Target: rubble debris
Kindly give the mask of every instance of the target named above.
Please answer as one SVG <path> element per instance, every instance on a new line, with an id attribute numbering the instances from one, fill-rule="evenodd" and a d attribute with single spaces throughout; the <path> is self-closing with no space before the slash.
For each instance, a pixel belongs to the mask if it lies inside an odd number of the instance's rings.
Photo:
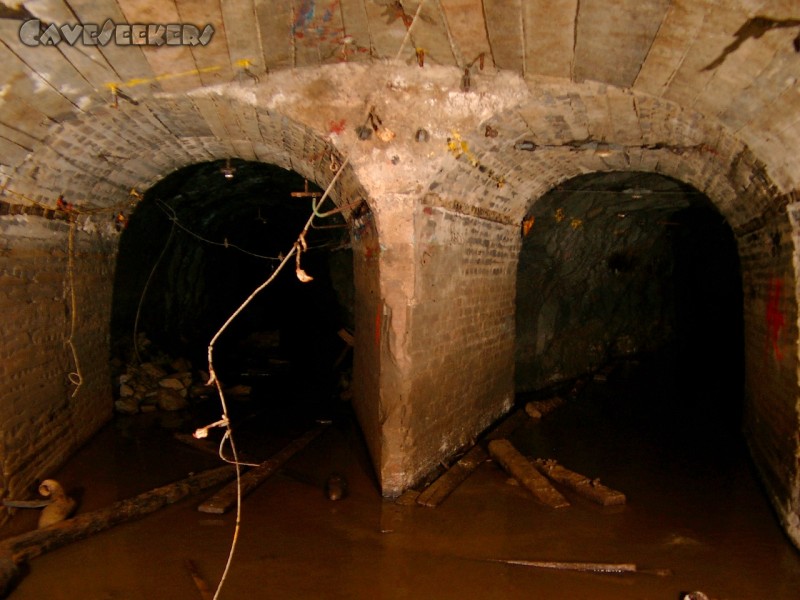
<path id="1" fill-rule="evenodd" d="M 491 456 L 511 475 L 515 478 L 533 494 L 535 498 L 544 504 L 553 508 L 563 508 L 571 505 L 528 460 L 506 439 L 497 439 L 489 442 L 488 449 Z"/>
<path id="2" fill-rule="evenodd" d="M 200 397 L 200 392 L 194 385 L 194 378 L 190 369 L 179 371 L 173 371 L 153 362 L 146 362 L 139 365 L 129 364 L 118 378 L 118 398 L 115 402 L 115 408 L 118 413 L 131 415 L 152 410 L 177 411 L 187 407 L 189 392 L 195 397 Z M 186 363 L 181 360 L 177 360 L 172 363 L 185 369 Z"/>
<path id="3" fill-rule="evenodd" d="M 121 351 L 111 362 L 115 377 L 115 412 L 126 415 L 134 415 L 141 412 L 166 411 L 176 412 L 187 408 L 192 401 L 199 401 L 209 398 L 215 391 L 214 387 L 206 385 L 209 378 L 207 373 L 199 369 L 194 369 L 190 360 L 184 356 L 174 357 L 155 348 L 144 332 L 139 332 L 136 336 L 136 355 L 127 355 Z"/>
<path id="4" fill-rule="evenodd" d="M 551 459 L 546 460 L 538 459 L 532 462 L 539 471 L 553 481 L 570 489 L 592 501 L 605 506 L 621 505 L 626 503 L 625 494 L 607 487 L 599 482 L 599 479 L 593 479 L 567 469 Z"/>
<path id="5" fill-rule="evenodd" d="M 166 411 L 179 411 L 188 408 L 192 400 L 197 401 L 208 399 L 215 391 L 215 387 L 207 385 L 208 373 L 202 370 L 193 370 L 190 361 L 183 357 L 173 359 L 162 355 L 159 359 L 138 364 L 120 364 L 118 368 L 122 371 L 117 378 L 117 398 L 113 404 L 117 413 L 133 416 L 139 412 Z M 235 399 L 244 400 L 252 393 L 252 386 L 241 384 L 223 387 L 224 394 Z"/>
<path id="6" fill-rule="evenodd" d="M 173 376 L 164 378 L 158 381 L 158 385 L 162 388 L 173 390 L 178 390 L 178 391 L 186 389 L 184 383 L 179 379 Z"/>
<path id="7" fill-rule="evenodd" d="M 235 482 L 225 487 L 198 507 L 198 511 L 213 514 L 224 514 L 235 505 L 240 494 L 242 498 L 271 476 L 293 456 L 305 447 L 326 429 L 329 423 L 321 423 L 290 443 L 270 458 L 240 477 L 239 485 Z"/>
<path id="8" fill-rule="evenodd" d="M 139 401 L 132 397 L 125 398 L 122 398 L 114 402 L 115 409 L 119 414 L 132 415 L 137 414 L 140 410 Z"/>
<path id="9" fill-rule="evenodd" d="M 188 407 L 188 402 L 182 393 L 185 389 L 180 390 L 168 389 L 159 389 L 155 395 L 156 400 L 156 404 L 161 411 L 177 411 L 182 410 Z"/>

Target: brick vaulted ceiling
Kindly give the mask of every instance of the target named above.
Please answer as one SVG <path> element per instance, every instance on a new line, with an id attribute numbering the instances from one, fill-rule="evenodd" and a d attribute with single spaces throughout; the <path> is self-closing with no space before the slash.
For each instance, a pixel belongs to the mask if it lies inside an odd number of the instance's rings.
<path id="1" fill-rule="evenodd" d="M 355 207 L 365 198 L 373 219 L 352 218 L 356 272 L 357 346 L 372 349 L 357 354 L 354 400 L 385 494 L 396 493 L 508 408 L 513 392 L 513 306 L 519 225 L 537 199 L 563 182 L 583 174 L 616 171 L 657 173 L 689 184 L 712 200 L 737 235 L 745 289 L 746 371 L 754 401 L 750 420 L 768 482 L 797 538 L 798 485 L 796 456 L 796 296 L 780 289 L 796 290 L 797 201 L 800 187 L 800 4 L 791 0 L 0 0 L 0 211 L 43 215 L 62 198 L 79 208 L 81 233 L 116 236 L 111 216 L 168 175 L 185 166 L 223 159 L 258 161 L 290 169 L 330 190 L 334 202 Z M 55 45 L 24 44 L 19 29 L 33 19 L 72 36 L 77 26 L 190 24 L 215 31 L 208 45 L 93 44 L 83 40 Z M 29 459 L 33 445 L 4 467 L 25 485 L 42 471 Z M 4 218 L 2 223 L 20 239 L 37 234 L 38 219 Z M 89 350 L 105 356 L 106 313 L 99 307 Z M 99 284 L 118 247 L 103 242 Z M 38 366 L 64 348 L 54 341 L 33 358 Z M 786 345 L 785 361 L 761 360 L 764 348 L 779 350 L 779 342 Z M 469 306 L 457 313 L 443 300 L 461 292 Z M 108 371 L 94 360 L 96 390 Z M 457 428 L 440 414 L 464 416 Z"/>
<path id="2" fill-rule="evenodd" d="M 270 107 L 251 103 L 247 110 L 206 92 L 202 88 L 267 85 L 274 106 L 287 78 L 346 63 L 357 69 L 354 85 L 365 85 L 372 72 L 419 69 L 418 81 L 429 71 L 442 81 L 444 68 L 458 93 L 461 74 L 468 70 L 475 91 L 507 86 L 512 96 L 521 80 L 530 96 L 508 113 L 497 123 L 517 127 L 514 136 L 539 135 L 535 142 L 616 139 L 640 148 L 664 143 L 664 129 L 708 152 L 706 157 L 733 172 L 745 149 L 749 171 L 760 170 L 774 189 L 785 193 L 797 188 L 800 180 L 800 9 L 796 0 L 468 0 L 140 0 L 3 0 L 0 23 L 0 187 L 7 202 L 53 205 L 60 193 L 93 206 L 123 201 L 132 187 L 143 189 L 185 164 L 229 156 L 273 162 L 327 184 L 325 168 L 301 163 L 295 157 L 313 155 L 337 129 L 333 125 L 309 136 L 304 127 L 314 129 L 312 116 L 282 121 Z M 29 46 L 20 42 L 20 25 L 35 16 L 45 25 L 123 23 L 212 25 L 215 34 L 208 45 L 176 46 L 69 45 Z M 715 174 L 693 173 L 682 177 L 713 196 Z M 298 102 L 308 114 L 315 111 L 314 98 L 325 94 L 309 85 Z M 341 105 L 348 103 L 347 81 L 335 83 Z M 335 111 L 323 116 L 326 125 L 337 122 Z M 491 110 L 473 123 L 490 122 Z"/>

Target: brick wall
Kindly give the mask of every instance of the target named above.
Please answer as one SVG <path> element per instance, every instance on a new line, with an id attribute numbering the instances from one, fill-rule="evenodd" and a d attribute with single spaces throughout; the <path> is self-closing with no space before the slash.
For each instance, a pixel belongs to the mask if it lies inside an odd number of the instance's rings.
<path id="1" fill-rule="evenodd" d="M 352 222 L 352 242 L 355 298 L 354 302 L 355 340 L 353 370 L 353 404 L 374 464 L 379 470 L 382 453 L 382 438 L 379 414 L 380 399 L 381 349 L 382 331 L 384 319 L 384 305 L 380 294 L 379 271 L 380 247 L 373 214 L 365 207 Z"/>
<path id="2" fill-rule="evenodd" d="M 797 228 L 796 205 L 790 205 L 791 221 L 785 207 L 790 197 L 776 199 L 776 207 L 755 223 L 753 229 L 741 231 L 739 240 L 743 277 L 746 365 L 746 386 L 745 427 L 749 446 L 769 493 L 794 540 L 800 539 L 798 520 L 799 508 L 797 498 L 798 461 L 796 457 L 798 445 L 797 380 L 797 320 L 798 316 L 796 282 Z"/>
<path id="3" fill-rule="evenodd" d="M 13 165 L 0 165 L 4 190 L 51 206 L 61 192 L 69 199 L 104 207 L 125 206 L 131 186 L 142 191 L 182 165 L 232 156 L 260 160 L 292 169 L 325 187 L 346 158 L 351 166 L 333 188 L 338 201 L 351 200 L 359 193 L 369 200 L 377 222 L 370 243 L 356 243 L 356 328 L 357 410 L 380 475 L 394 477 L 393 490 L 464 441 L 507 404 L 512 379 L 515 278 L 520 222 L 533 202 L 559 183 L 586 172 L 632 170 L 664 174 L 690 184 L 710 197 L 739 236 L 744 287 L 750 427 L 755 455 L 762 457 L 769 484 L 780 504 L 798 491 L 793 457 L 798 445 L 785 422 L 796 423 L 796 278 L 789 245 L 791 228 L 784 213 L 776 211 L 777 188 L 787 193 L 798 178 L 777 137 L 765 147 L 746 146 L 754 132 L 739 137 L 712 114 L 704 114 L 663 97 L 592 82 L 523 79 L 508 73 L 476 73 L 470 92 L 460 90 L 460 68 L 345 64 L 272 73 L 257 84 L 251 80 L 199 92 L 151 97 L 142 89 L 139 105 L 96 106 L 88 113 L 44 127 L 28 127 L 30 151 L 13 153 Z M 8 229 L 7 279 L 0 288 L 10 306 L 32 322 L 44 341 L 41 351 L 25 348 L 26 334 L 9 322 L 7 353 L 21 384 L 3 405 L 10 419 L 5 438 L 17 440 L 16 403 L 34 403 L 36 420 L 63 401 L 68 388 L 62 335 L 49 338 L 57 322 L 64 326 L 63 286 L 65 230 L 48 234 L 31 218 Z M 115 249 L 100 238 L 79 235 L 79 248 L 87 248 L 78 268 L 94 309 L 81 314 L 81 352 L 94 357 L 83 361 L 89 374 L 79 396 L 89 407 L 106 384 L 104 349 L 108 319 L 110 273 Z M 389 140 L 359 140 L 354 130 L 374 103 Z M 27 444 L 7 442 L 7 474 L 33 473 Z M 35 251 L 54 252 L 36 285 L 17 276 L 34 267 Z M 52 431 L 82 431 L 83 423 L 103 420 L 104 407 L 75 424 L 60 420 Z M 777 337 L 781 360 L 766 353 L 773 341 L 767 313 L 784 320 Z M 43 285 L 56 300 L 26 301 Z M 610 144 L 611 154 L 602 158 L 595 150 L 600 139 Z M 774 227 L 779 235 L 777 255 L 768 250 Z M 415 132 L 423 128 L 430 135 L 425 142 L 414 141 Z M 783 281 L 780 294 L 775 293 L 775 278 Z M 532 152 L 517 144 L 531 141 Z"/>
<path id="4" fill-rule="evenodd" d="M 472 440 L 513 404 L 513 387 L 514 302 L 517 254 L 519 249 L 519 229 L 514 225 L 459 212 L 447 199 L 428 193 L 416 210 L 415 227 L 417 242 L 415 257 L 417 271 L 414 298 L 410 311 L 409 326 L 412 343 L 411 356 L 413 377 L 410 415 L 413 431 L 410 463 L 422 475 Z"/>
<path id="5" fill-rule="evenodd" d="M 2 482 L 3 496 L 25 498 L 36 481 L 48 476 L 111 416 L 110 379 L 108 361 L 108 333 L 115 244 L 110 238 L 90 232 L 91 224 L 82 219 L 76 225 L 74 241 L 74 262 L 75 306 L 69 288 L 69 252 L 70 224 L 65 221 L 30 215 L 0 216 L 3 244 L 0 259 L 0 306 L 3 316 L 0 326 L 3 342 L 0 352 L 0 409 Z M 72 311 L 75 311 L 75 329 L 72 339 L 78 358 L 79 370 L 66 343 L 72 329 Z M 80 371 L 81 386 L 72 384 L 68 374 Z"/>

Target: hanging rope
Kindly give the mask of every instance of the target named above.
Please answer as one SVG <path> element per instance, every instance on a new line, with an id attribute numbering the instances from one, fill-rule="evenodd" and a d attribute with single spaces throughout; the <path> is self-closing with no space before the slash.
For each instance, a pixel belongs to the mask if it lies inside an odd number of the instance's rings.
<path id="1" fill-rule="evenodd" d="M 170 244 L 174 234 L 176 221 L 173 221 L 168 237 L 159 255 L 150 272 L 142 291 L 137 308 L 134 322 L 133 333 L 133 348 L 137 363 L 141 364 L 142 362 L 138 346 L 138 326 L 142 307 L 151 281 Z"/>
<path id="2" fill-rule="evenodd" d="M 235 527 L 226 564 L 212 600 L 218 600 L 231 566 L 237 544 L 241 526 L 241 463 L 239 462 L 226 401 L 222 387 L 214 368 L 214 347 L 218 339 L 231 323 L 250 303 L 257 295 L 272 283 L 294 254 L 296 254 L 296 274 L 301 281 L 308 276 L 301 268 L 300 260 L 301 252 L 308 247 L 305 238 L 316 217 L 323 217 L 340 211 L 335 209 L 329 213 L 320 213 L 319 210 L 329 196 L 334 185 L 351 160 L 349 155 L 335 168 L 335 173 L 317 204 L 312 203 L 312 213 L 291 249 L 268 279 L 256 288 L 240 306 L 236 309 L 212 338 L 208 347 L 208 356 L 209 378 L 207 385 L 214 384 L 218 392 L 223 413 L 222 417 L 219 421 L 195 431 L 195 437 L 206 437 L 210 427 L 224 427 L 225 431 L 219 453 L 221 459 L 234 464 L 236 468 L 237 498 Z M 422 0 L 408 26 L 402 43 L 394 60 L 399 59 L 410 37 L 411 32 L 426 0 Z M 229 443 L 234 461 L 229 461 L 223 456 L 222 449 L 225 440 Z M 370 111 L 366 112 L 364 119 L 366 124 Z"/>
<path id="3" fill-rule="evenodd" d="M 219 454 L 221 459 L 235 465 L 237 490 L 236 515 L 234 531 L 226 564 L 213 599 L 218 599 L 232 563 L 238 541 L 241 525 L 241 465 L 236 448 L 225 395 L 214 367 L 214 347 L 219 338 L 228 327 L 259 293 L 271 284 L 296 253 L 296 274 L 301 281 L 309 276 L 301 269 L 300 256 L 303 250 L 307 248 L 305 237 L 316 215 L 313 210 L 304 227 L 291 249 L 268 279 L 256 288 L 248 297 L 230 316 L 210 341 L 208 348 L 209 379 L 207 385 L 214 385 L 218 392 L 223 413 L 222 418 L 218 421 L 195 431 L 194 436 L 198 438 L 206 437 L 211 427 L 224 427 L 225 431 L 220 446 Z M 346 158 L 326 188 L 317 206 L 321 206 L 330 193 L 335 183 L 348 163 Z M 226 440 L 229 444 L 234 461 L 228 460 L 223 453 L 223 446 Z"/>
<path id="4" fill-rule="evenodd" d="M 257 254 L 240 247 L 227 241 L 221 242 L 214 241 L 206 238 L 189 229 L 178 220 L 177 214 L 174 208 L 160 200 L 157 201 L 158 206 L 176 226 L 193 237 L 201 241 L 210 245 L 218 246 L 235 249 L 245 254 L 261 259 L 277 261 L 282 260 L 279 258 Z"/>
<path id="5" fill-rule="evenodd" d="M 69 288 L 69 302 L 70 324 L 69 333 L 65 342 L 71 352 L 75 371 L 70 372 L 67 376 L 69 380 L 75 387 L 72 393 L 72 397 L 76 396 L 83 382 L 78 354 L 74 343 L 74 339 L 77 326 L 77 306 L 74 273 L 75 245 L 75 236 L 77 223 L 77 219 L 73 217 L 70 222 L 68 241 L 67 284 Z"/>

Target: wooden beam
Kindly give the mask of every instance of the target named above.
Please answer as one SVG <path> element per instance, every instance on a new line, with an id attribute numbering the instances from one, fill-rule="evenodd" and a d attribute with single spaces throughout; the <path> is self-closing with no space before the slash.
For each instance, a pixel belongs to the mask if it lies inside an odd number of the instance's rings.
<path id="1" fill-rule="evenodd" d="M 418 495 L 415 503 L 428 507 L 436 507 L 442 502 L 481 464 L 488 459 L 488 455 L 480 445 L 472 446 L 472 448 L 435 481 Z"/>
<path id="2" fill-rule="evenodd" d="M 204 489 L 228 481 L 236 475 L 234 466 L 227 465 L 196 474 L 179 481 L 157 488 L 126 500 L 120 501 L 106 508 L 79 515 L 51 525 L 0 541 L 0 597 L 5 597 L 12 589 L 19 575 L 19 565 L 48 551 L 88 537 L 93 534 L 110 528 L 121 523 L 137 519 Z"/>
<path id="3" fill-rule="evenodd" d="M 550 479 L 574 491 L 592 501 L 605 506 L 626 504 L 625 494 L 607 487 L 600 483 L 598 479 L 592 479 L 563 467 L 554 460 L 544 460 L 538 459 L 532 463 L 539 471 Z"/>
<path id="4" fill-rule="evenodd" d="M 239 493 L 243 497 L 249 493 L 279 470 L 288 460 L 305 447 L 327 428 L 327 424 L 321 424 L 307 432 L 300 437 L 291 442 L 276 454 L 270 458 L 240 477 L 239 485 L 234 481 L 198 507 L 198 511 L 213 514 L 224 514 L 236 504 Z"/>
<path id="5" fill-rule="evenodd" d="M 569 502 L 552 486 L 544 476 L 540 474 L 530 461 L 526 458 L 506 439 L 497 439 L 491 441 L 488 446 L 490 455 L 510 474 L 515 478 L 533 494 L 535 498 L 544 504 L 553 508 L 561 508 L 570 506 Z"/>
<path id="6" fill-rule="evenodd" d="M 484 462 L 489 458 L 484 447 L 486 443 L 494 439 L 507 438 L 519 427 L 525 423 L 528 419 L 524 410 L 518 409 L 509 414 L 485 434 L 479 446 L 475 445 L 420 493 L 415 493 L 411 505 L 415 502 L 420 505 L 428 507 L 435 507 L 440 504 Z M 404 493 L 403 500 L 407 499 Z"/>
<path id="7" fill-rule="evenodd" d="M 633 563 L 610 563 L 588 562 L 540 561 L 536 561 L 515 559 L 486 559 L 492 562 L 496 562 L 511 565 L 515 565 L 569 571 L 616 574 L 631 573 L 636 573 L 654 575 L 664 577 L 673 575 L 672 569 L 642 569 Z"/>

